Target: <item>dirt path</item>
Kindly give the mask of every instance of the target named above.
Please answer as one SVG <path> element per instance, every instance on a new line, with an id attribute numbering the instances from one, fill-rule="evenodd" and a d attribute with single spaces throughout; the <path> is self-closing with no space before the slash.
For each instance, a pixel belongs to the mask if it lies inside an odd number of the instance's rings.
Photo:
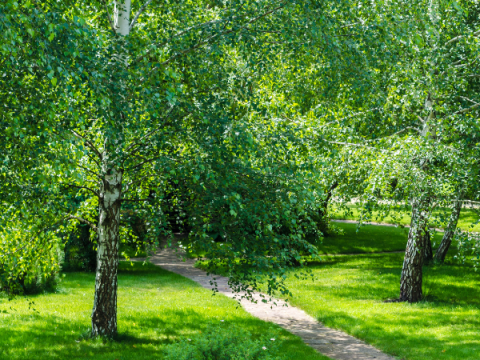
<path id="1" fill-rule="evenodd" d="M 321 353 L 333 359 L 342 360 L 394 360 L 394 358 L 385 354 L 373 347 L 343 332 L 326 327 L 298 308 L 291 306 L 282 306 L 284 301 L 277 301 L 278 306 L 262 303 L 259 295 L 255 298 L 259 300 L 256 304 L 246 300 L 241 302 L 244 309 L 257 318 L 275 323 L 292 333 L 302 338 L 304 342 Z M 207 276 L 205 272 L 194 267 L 195 259 L 182 259 L 179 253 L 169 248 L 160 250 L 150 258 L 150 262 L 167 270 L 181 275 L 195 281 L 205 288 L 211 289 L 210 281 L 214 278 L 218 285 L 219 292 L 230 297 L 234 296 L 228 285 L 227 278 L 219 276 Z"/>

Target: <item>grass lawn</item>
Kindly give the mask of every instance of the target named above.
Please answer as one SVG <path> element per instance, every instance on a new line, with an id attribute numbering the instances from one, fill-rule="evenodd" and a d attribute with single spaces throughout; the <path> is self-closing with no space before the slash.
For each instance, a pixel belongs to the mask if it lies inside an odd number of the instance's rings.
<path id="1" fill-rule="evenodd" d="M 334 223 L 345 234 L 326 238 L 319 248 L 320 253 L 337 254 L 333 256 L 322 255 L 320 263 L 311 263 L 307 266 L 313 271 L 314 279 L 299 279 L 293 276 L 297 270 L 292 271 L 287 280 L 288 287 L 292 292 L 291 304 L 299 307 L 329 327 L 340 329 L 377 347 L 385 352 L 406 360 L 480 360 L 480 272 L 475 272 L 471 266 L 454 263 L 455 246 L 450 250 L 444 265 L 433 265 L 424 268 L 424 282 L 423 289 L 425 300 L 417 304 L 399 303 L 384 303 L 384 300 L 398 298 L 401 272 L 404 253 L 371 254 L 372 252 L 405 250 L 407 234 L 405 229 L 386 226 L 364 226 L 356 233 L 356 224 Z M 341 255 L 341 253 L 359 253 L 354 255 Z M 436 238 L 437 244 L 441 237 L 441 232 Z"/>
<path id="2" fill-rule="evenodd" d="M 193 339 L 210 324 L 224 326 L 226 332 L 234 324 L 249 331 L 254 335 L 264 334 L 271 329 L 280 333 L 276 340 L 284 340 L 282 350 L 287 359 L 297 359 L 328 360 L 307 346 L 297 337 L 272 324 L 261 321 L 253 317 L 240 308 L 236 308 L 236 302 L 221 295 L 212 296 L 211 291 L 204 289 L 192 281 L 149 264 L 133 263 L 122 262 L 120 266 L 119 279 L 118 312 L 119 341 L 82 340 L 82 334 L 88 333 L 93 299 L 94 275 L 86 273 L 68 273 L 61 283 L 57 293 L 32 296 L 28 298 L 34 301 L 36 312 L 28 309 L 28 301 L 21 296 L 12 301 L 0 297 L 0 359 L 57 359 L 61 360 L 66 359 L 163 359 L 162 350 L 167 345 L 186 337 Z"/>
<path id="3" fill-rule="evenodd" d="M 431 266 L 424 269 L 424 289 L 425 301 L 416 304 L 400 303 L 383 303 L 387 299 L 398 298 L 400 276 L 403 259 L 403 254 L 373 254 L 365 255 L 322 257 L 323 262 L 310 265 L 316 280 L 300 280 L 291 275 L 286 282 L 294 295 L 290 301 L 329 327 L 337 328 L 365 341 L 390 354 L 406 360 L 480 360 L 480 273 L 475 273 L 472 268 L 456 265 Z"/>
<path id="4" fill-rule="evenodd" d="M 324 238 L 322 243 L 318 248 L 320 254 L 337 254 L 360 253 L 370 253 L 390 251 L 404 251 L 406 246 L 408 233 L 408 228 L 403 228 L 390 226 L 364 225 L 357 232 L 357 224 L 347 223 L 331 222 L 332 225 L 342 231 L 344 235 L 335 235 Z M 432 240 L 432 244 L 434 248 L 438 247 L 444 234 L 438 231 Z M 450 253 L 454 253 L 457 250 L 455 244 L 451 244 Z"/>
<path id="5" fill-rule="evenodd" d="M 461 212 L 460 218 L 458 223 L 458 227 L 465 230 L 480 232 L 480 223 L 473 226 L 471 225 L 479 220 L 479 213 L 470 208 L 463 208 Z M 358 206 L 354 204 L 350 204 L 346 206 L 351 210 L 351 214 L 347 214 L 342 210 L 336 210 L 335 207 L 331 210 L 331 215 L 333 219 L 339 219 L 358 220 L 360 215 Z M 401 225 L 410 225 L 411 218 L 409 208 L 406 212 L 401 213 L 398 220 Z M 374 212 L 371 221 L 385 223 L 394 223 L 392 217 L 389 216 L 385 218 L 378 217 L 378 212 Z M 437 209 L 433 213 L 434 216 L 441 217 L 450 216 L 449 212 Z"/>

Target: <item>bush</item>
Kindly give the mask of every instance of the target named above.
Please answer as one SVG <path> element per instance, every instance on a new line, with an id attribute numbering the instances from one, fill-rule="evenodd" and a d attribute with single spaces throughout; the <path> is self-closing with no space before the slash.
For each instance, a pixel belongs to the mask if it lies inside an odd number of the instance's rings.
<path id="1" fill-rule="evenodd" d="M 24 225 L 20 224 L 12 224 L 0 233 L 0 291 L 4 291 L 10 296 L 18 294 L 32 294 L 54 290 L 57 283 L 57 276 L 62 258 L 62 253 L 59 238 L 53 233 L 44 233 L 40 234 Z"/>
<path id="2" fill-rule="evenodd" d="M 255 341 L 249 332 L 235 326 L 212 326 L 208 327 L 205 333 L 189 339 L 184 339 L 178 343 L 167 346 L 165 359 L 168 360 L 270 360 L 285 359 L 279 353 L 279 342 L 277 338 L 278 334 L 273 331 L 255 339 Z"/>

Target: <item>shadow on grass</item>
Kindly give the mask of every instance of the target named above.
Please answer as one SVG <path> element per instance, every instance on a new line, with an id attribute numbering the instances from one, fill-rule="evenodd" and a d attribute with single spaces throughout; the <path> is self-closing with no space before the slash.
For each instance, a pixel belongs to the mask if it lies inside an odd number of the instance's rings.
<path id="1" fill-rule="evenodd" d="M 415 358 L 426 359 L 460 359 L 460 349 L 470 354 L 468 358 L 473 360 L 480 349 L 480 339 L 477 331 L 473 331 L 469 334 L 464 333 L 456 334 L 455 329 L 456 323 L 450 319 L 451 314 L 443 314 L 442 322 L 437 320 L 441 314 L 436 313 L 429 316 L 423 310 L 408 314 L 402 313 L 398 316 L 386 311 L 383 315 L 378 312 L 367 318 L 360 319 L 341 312 L 330 311 L 329 314 L 321 316 L 317 319 L 328 326 L 347 329 L 350 334 L 373 345 L 390 354 L 405 359 Z M 474 330 L 480 328 L 480 319 L 473 317 L 469 319 L 469 329 Z M 442 331 L 431 331 L 428 326 L 435 320 Z M 400 307 L 401 305 L 396 304 L 392 306 Z M 469 348 L 464 348 L 467 343 Z"/>
<path id="2" fill-rule="evenodd" d="M 84 322 L 66 322 L 63 318 L 51 315 L 47 316 L 17 316 L 15 322 L 29 322 L 28 330 L 24 329 L 19 330 L 14 327 L 2 328 L 2 334 L 0 342 L 0 359 L 68 359 L 99 358 L 118 359 L 122 358 L 129 359 L 162 359 L 162 348 L 179 340 L 186 337 L 193 338 L 206 330 L 209 325 L 223 327 L 227 332 L 234 325 L 246 330 L 254 334 L 265 334 L 269 327 L 274 331 L 275 326 L 266 324 L 256 318 L 239 318 L 223 322 L 215 321 L 192 310 L 171 310 L 163 311 L 161 317 L 147 316 L 139 318 L 131 316 L 124 317 L 120 322 L 135 323 L 135 328 L 125 329 L 120 328 L 119 334 L 112 340 L 102 339 L 85 339 L 82 335 L 89 331 Z M 284 348 L 299 345 L 301 341 L 286 337 L 282 334 Z M 184 319 L 189 321 L 169 321 L 164 319 Z"/>
<path id="3" fill-rule="evenodd" d="M 320 279 L 325 272 L 335 271 L 335 279 L 333 283 L 319 281 L 309 285 L 309 289 L 323 294 L 334 290 L 336 297 L 349 299 L 382 301 L 388 299 L 394 299 L 398 296 L 403 258 L 404 254 L 377 254 L 369 255 L 365 254 L 353 256 L 338 256 L 324 257 L 322 262 L 312 262 L 307 266 L 315 273 L 316 278 Z M 453 264 L 442 264 L 440 265 L 431 265 L 423 267 L 423 292 L 426 300 L 433 306 L 449 306 L 453 303 L 459 305 L 480 305 L 480 289 L 476 285 L 480 280 L 480 274 L 476 273 L 467 265 Z"/>

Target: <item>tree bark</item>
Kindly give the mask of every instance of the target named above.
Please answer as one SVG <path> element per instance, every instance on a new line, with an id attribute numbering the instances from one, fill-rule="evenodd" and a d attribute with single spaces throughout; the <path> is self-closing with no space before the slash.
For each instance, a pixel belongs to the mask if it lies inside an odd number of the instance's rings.
<path id="1" fill-rule="evenodd" d="M 117 332 L 117 287 L 119 240 L 121 198 L 123 171 L 118 169 L 112 168 L 108 161 L 108 155 L 105 149 L 102 158 L 102 174 L 106 174 L 100 182 L 99 201 L 99 223 L 97 227 L 98 236 L 97 263 L 94 304 L 92 312 L 92 336 L 114 336 Z M 114 2 L 114 9 L 113 30 L 119 35 L 126 37 L 130 32 L 130 22 L 131 0 L 119 0 Z M 123 48 L 121 53 L 116 55 L 127 67 L 127 53 Z"/>
<path id="2" fill-rule="evenodd" d="M 425 239 L 423 240 L 424 242 L 424 264 L 426 264 L 430 263 L 433 259 L 433 252 L 430 234 L 427 226 L 424 231 L 424 235 Z"/>
<path id="3" fill-rule="evenodd" d="M 322 205 L 320 208 L 318 213 L 319 217 L 319 221 L 318 225 L 320 230 L 324 236 L 328 235 L 329 224 L 328 213 L 328 208 L 329 200 L 331 199 L 333 192 L 338 186 L 338 182 L 336 180 L 330 187 L 326 197 L 322 203 Z"/>
<path id="4" fill-rule="evenodd" d="M 99 222 L 97 228 L 98 234 L 97 267 L 96 271 L 95 294 L 92 315 L 92 336 L 95 337 L 100 335 L 109 336 L 114 336 L 117 332 L 117 283 L 119 240 L 120 213 L 122 180 L 122 172 L 112 169 L 107 172 L 100 184 L 99 211 Z"/>
<path id="5" fill-rule="evenodd" d="M 454 201 L 452 212 L 441 242 L 440 245 L 435 254 L 435 261 L 438 262 L 443 263 L 452 241 L 458 222 L 461 210 L 462 204 L 459 197 Z"/>
<path id="6" fill-rule="evenodd" d="M 422 299 L 422 268 L 424 261 L 425 233 L 428 217 L 427 211 L 429 202 L 427 198 L 425 199 L 418 199 L 414 200 L 412 208 L 412 219 L 408 237 L 400 284 L 400 301 L 417 302 Z"/>

